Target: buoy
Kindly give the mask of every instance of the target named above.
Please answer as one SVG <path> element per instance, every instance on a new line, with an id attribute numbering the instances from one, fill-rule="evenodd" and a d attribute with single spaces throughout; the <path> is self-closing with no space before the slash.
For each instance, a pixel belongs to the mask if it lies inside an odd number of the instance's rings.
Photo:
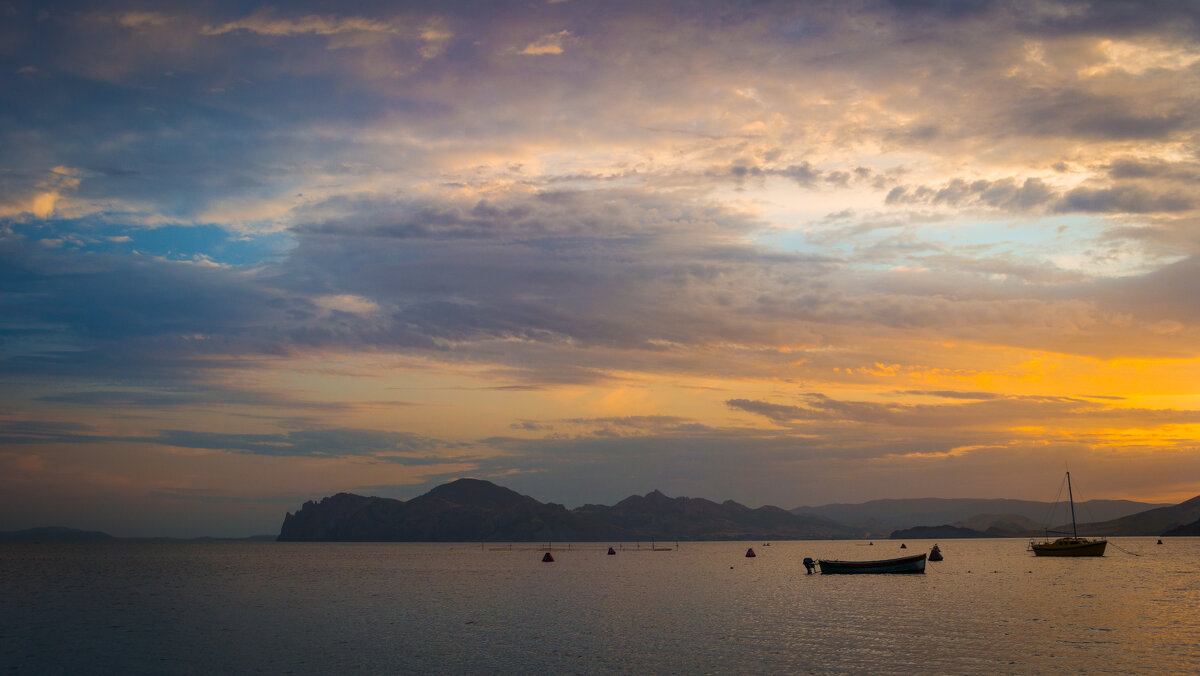
<path id="1" fill-rule="evenodd" d="M 1160 538 L 1157 542 L 1158 545 L 1162 545 L 1163 543 L 1163 542 Z"/>
<path id="2" fill-rule="evenodd" d="M 607 553 L 607 555 L 614 555 L 616 554 L 615 550 L 611 547 L 609 547 Z"/>
<path id="3" fill-rule="evenodd" d="M 552 556 L 550 552 L 546 552 L 542 560 L 542 562 L 554 562 L 555 560 Z"/>
<path id="4" fill-rule="evenodd" d="M 756 555 L 753 549 L 749 547 L 745 555 L 746 558 L 751 558 L 756 557 Z"/>
<path id="5" fill-rule="evenodd" d="M 903 542 L 900 546 L 900 549 L 906 549 L 906 546 Z"/>
<path id="6" fill-rule="evenodd" d="M 873 546 L 873 542 L 869 542 L 869 544 L 868 542 L 869 546 Z"/>

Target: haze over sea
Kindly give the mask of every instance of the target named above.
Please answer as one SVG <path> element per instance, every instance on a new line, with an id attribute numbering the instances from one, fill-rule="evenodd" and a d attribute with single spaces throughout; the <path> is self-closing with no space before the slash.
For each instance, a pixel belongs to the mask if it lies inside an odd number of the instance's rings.
<path id="1" fill-rule="evenodd" d="M 607 557 L 605 543 L 553 544 L 554 563 L 542 563 L 538 544 L 278 543 L 231 542 L 8 545 L 0 549 L 0 666 L 6 673 L 520 673 L 926 673 L 1199 672 L 1200 538 L 1115 538 L 1103 559 L 1037 559 L 1016 539 L 940 541 L 946 560 L 929 564 L 925 576 L 805 576 L 802 558 L 884 559 L 901 554 L 898 541 L 702 542 L 656 552 L 627 543 Z M 907 541 L 907 553 L 927 551 L 932 541 Z"/>

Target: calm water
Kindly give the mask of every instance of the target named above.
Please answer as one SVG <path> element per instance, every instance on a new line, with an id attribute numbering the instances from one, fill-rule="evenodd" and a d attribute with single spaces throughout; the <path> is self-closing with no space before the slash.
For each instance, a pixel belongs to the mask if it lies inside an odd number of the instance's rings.
<path id="1" fill-rule="evenodd" d="M 555 546 L 556 563 L 542 564 L 541 552 L 526 544 L 495 550 L 496 545 L 235 543 L 0 546 L 0 669 L 10 673 L 510 673 L 538 670 L 543 673 L 927 673 L 1200 672 L 1200 538 L 1174 538 L 1157 547 L 1154 538 L 1118 538 L 1103 559 L 1035 559 L 1021 540 L 942 540 L 946 560 L 930 564 L 925 576 L 805 576 L 802 557 L 869 559 L 901 555 L 897 541 L 851 542 L 682 543 L 678 552 L 621 551 L 606 557 L 606 545 Z M 927 551 L 932 542 L 908 541 L 907 554 Z M 759 557 L 743 558 L 751 544 Z"/>

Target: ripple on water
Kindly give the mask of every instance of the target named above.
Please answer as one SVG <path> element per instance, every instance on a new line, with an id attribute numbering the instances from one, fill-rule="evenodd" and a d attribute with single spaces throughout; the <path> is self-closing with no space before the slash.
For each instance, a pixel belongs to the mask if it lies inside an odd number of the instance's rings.
<path id="1" fill-rule="evenodd" d="M 1200 622 L 1192 610 L 1200 594 L 1193 562 L 1200 559 L 1200 540 L 1187 538 L 1156 557 L 1109 556 L 1086 562 L 1033 558 L 1018 540 L 941 541 L 946 561 L 931 563 L 925 576 L 806 576 L 802 557 L 877 559 L 886 546 L 847 542 L 778 542 L 745 560 L 746 543 L 683 543 L 678 551 L 604 553 L 609 545 L 575 545 L 545 565 L 534 548 L 497 551 L 473 545 L 231 543 L 12 547 L 0 550 L 0 667 L 30 672 L 196 673 L 263 670 L 274 673 L 516 672 L 537 668 L 556 673 L 853 672 L 892 673 L 914 670 L 961 673 L 1078 671 L 1157 672 L 1200 671 L 1194 646 L 1200 643 Z M 907 543 L 916 551 L 933 543 Z"/>

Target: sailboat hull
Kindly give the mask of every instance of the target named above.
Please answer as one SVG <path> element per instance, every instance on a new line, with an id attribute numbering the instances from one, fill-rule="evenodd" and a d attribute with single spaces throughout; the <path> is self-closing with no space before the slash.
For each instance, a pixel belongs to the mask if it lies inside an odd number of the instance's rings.
<path id="1" fill-rule="evenodd" d="M 1107 540 L 1094 540 L 1086 538 L 1061 538 L 1051 542 L 1031 543 L 1031 547 L 1036 556 L 1043 556 L 1098 557 L 1103 556 L 1107 544 Z"/>
<path id="2" fill-rule="evenodd" d="M 1064 537 L 1051 541 L 1031 542 L 1030 547 L 1037 556 L 1076 557 L 1102 557 L 1108 541 L 1101 539 L 1092 539 L 1078 536 L 1074 504 L 1069 470 L 1065 477 L 1071 511 L 1071 517 L 1072 537 Z"/>

